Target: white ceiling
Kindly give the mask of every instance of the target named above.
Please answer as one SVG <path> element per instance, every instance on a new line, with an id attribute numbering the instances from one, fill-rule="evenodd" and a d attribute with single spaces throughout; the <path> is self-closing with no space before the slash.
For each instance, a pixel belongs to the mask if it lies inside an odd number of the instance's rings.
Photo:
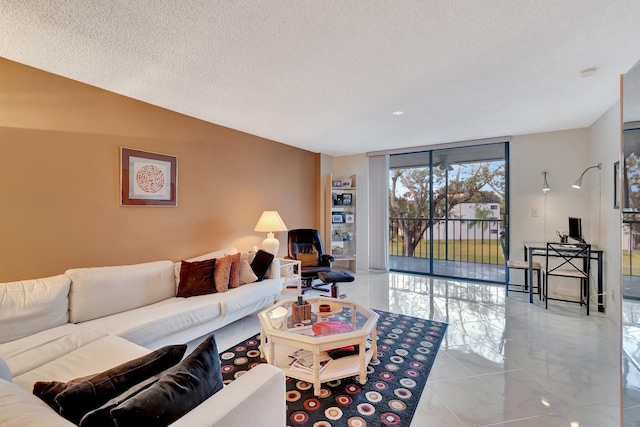
<path id="1" fill-rule="evenodd" d="M 315 152 L 340 155 L 474 139 L 588 127 L 619 99 L 619 77 L 640 58 L 640 0 L 245 0 L 108 0 L 0 0 L 0 56 L 191 116 Z M 591 78 L 581 78 L 578 71 L 595 66 L 599 71 Z M 397 109 L 406 112 L 400 116 L 390 114 Z"/>

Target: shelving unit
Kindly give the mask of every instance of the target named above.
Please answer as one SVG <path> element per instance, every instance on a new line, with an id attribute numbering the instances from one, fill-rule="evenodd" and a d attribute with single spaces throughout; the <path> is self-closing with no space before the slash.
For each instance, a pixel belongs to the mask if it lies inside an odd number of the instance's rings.
<path id="1" fill-rule="evenodd" d="M 352 272 L 356 272 L 356 217 L 357 194 L 356 185 L 356 174 L 345 177 L 338 177 L 328 174 L 326 184 L 326 225 L 327 235 L 324 239 L 326 247 L 325 251 L 335 257 L 337 263 L 346 263 Z"/>

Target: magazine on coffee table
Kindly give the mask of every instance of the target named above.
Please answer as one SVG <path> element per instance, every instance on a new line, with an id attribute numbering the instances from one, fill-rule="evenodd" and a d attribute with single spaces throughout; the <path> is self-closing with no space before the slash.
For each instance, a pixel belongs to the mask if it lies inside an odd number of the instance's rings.
<path id="1" fill-rule="evenodd" d="M 293 359 L 289 366 L 293 368 L 301 369 L 306 371 L 312 373 L 314 372 L 313 351 L 301 349 L 296 351 L 289 356 Z M 320 372 L 333 360 L 327 352 L 323 351 L 319 353 L 319 370 Z"/>

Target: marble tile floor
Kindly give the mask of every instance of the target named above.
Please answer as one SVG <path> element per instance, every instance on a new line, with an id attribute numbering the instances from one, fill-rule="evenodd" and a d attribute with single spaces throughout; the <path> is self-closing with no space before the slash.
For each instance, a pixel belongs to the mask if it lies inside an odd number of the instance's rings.
<path id="1" fill-rule="evenodd" d="M 620 426 L 620 373 L 619 331 L 614 322 L 597 312 L 587 317 L 579 305 L 552 301 L 547 311 L 537 299 L 532 305 L 528 303 L 526 294 L 511 292 L 506 299 L 503 287 L 400 273 L 382 273 L 366 272 L 357 274 L 355 281 L 341 286 L 341 292 L 351 299 L 373 308 L 446 322 L 449 326 L 413 419 L 411 427 L 453 426 L 458 427 L 505 426 L 544 427 L 548 426 L 587 427 Z M 253 314 L 215 332 L 220 352 L 259 331 L 258 318 Z M 285 290 L 284 298 L 295 298 L 295 290 Z"/>

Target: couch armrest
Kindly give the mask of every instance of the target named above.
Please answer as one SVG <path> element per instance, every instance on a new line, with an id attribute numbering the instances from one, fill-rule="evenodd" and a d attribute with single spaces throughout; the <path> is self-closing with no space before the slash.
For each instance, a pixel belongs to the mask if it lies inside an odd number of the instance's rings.
<path id="1" fill-rule="evenodd" d="M 169 426 L 174 427 L 234 427 L 246 425 L 258 425 L 262 427 L 284 427 L 286 423 L 286 405 L 285 401 L 286 387 L 286 379 L 282 370 L 267 364 L 260 364 L 235 380 L 177 421 Z"/>

